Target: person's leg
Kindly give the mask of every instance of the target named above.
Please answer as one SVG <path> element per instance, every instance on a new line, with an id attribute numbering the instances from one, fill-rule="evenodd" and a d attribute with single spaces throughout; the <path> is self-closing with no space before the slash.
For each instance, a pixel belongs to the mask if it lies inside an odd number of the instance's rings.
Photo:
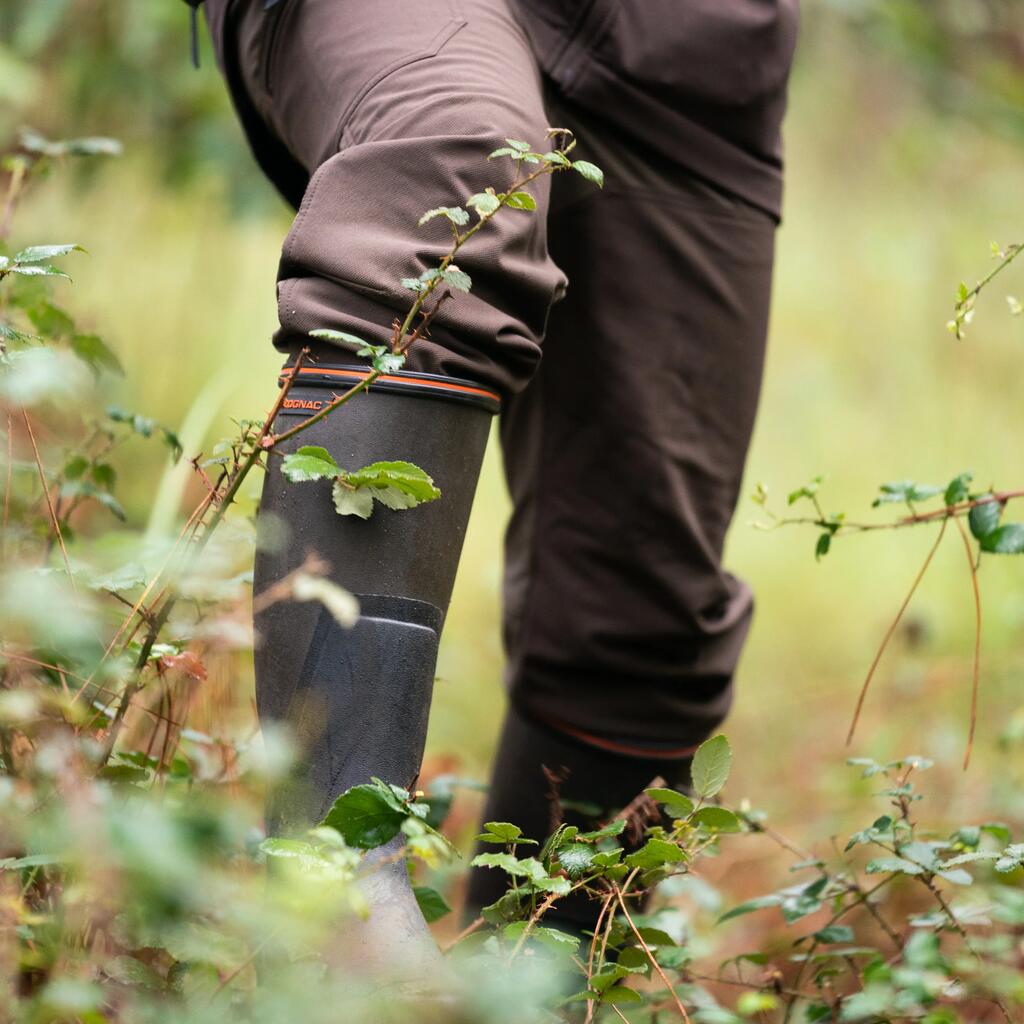
<path id="1" fill-rule="evenodd" d="M 570 768 L 560 792 L 569 801 L 597 804 L 605 814 L 624 805 L 659 773 L 674 785 L 688 783 L 689 754 L 722 721 L 730 703 L 732 675 L 751 619 L 751 592 L 720 565 L 725 534 L 737 499 L 759 391 L 769 300 L 775 224 L 769 216 L 701 183 L 634 141 L 626 143 L 607 125 L 557 99 L 548 113 L 587 138 L 588 157 L 606 170 L 605 190 L 589 193 L 571 179 L 556 181 L 549 221 L 552 256 L 569 274 L 568 296 L 552 310 L 541 370 L 502 415 L 502 444 L 514 509 L 506 544 L 505 626 L 511 703 L 485 812 L 487 819 L 515 821 L 536 839 L 550 831 L 547 772 Z M 500 895 L 494 872 L 478 871 L 471 883 L 470 906 L 481 907 Z M 563 913 L 584 925 L 591 910 L 574 906 Z"/>
<path id="2" fill-rule="evenodd" d="M 326 327 L 351 332 L 376 343 L 388 341 L 393 318 L 408 311 L 411 293 L 399 284 L 432 264 L 449 248 L 448 222 L 441 217 L 417 228 L 418 217 L 430 207 L 457 204 L 488 186 L 506 187 L 515 171 L 509 161 L 487 161 L 487 155 L 510 135 L 542 146 L 546 130 L 540 76 L 522 30 L 502 0 L 373 0 L 280 0 L 268 10 L 264 0 L 206 0 L 215 44 L 238 111 L 259 163 L 298 212 L 283 248 L 278 278 L 279 329 L 273 341 L 284 352 L 307 342 L 309 330 Z M 499 216 L 459 254 L 459 266 L 472 277 L 473 291 L 446 304 L 425 338 L 409 352 L 409 369 L 468 378 L 506 394 L 521 390 L 535 368 L 549 305 L 564 287 L 564 277 L 547 255 L 545 218 L 550 183 L 544 177 L 530 187 L 539 204 L 536 214 Z"/>
<path id="3" fill-rule="evenodd" d="M 257 615 L 256 686 L 261 722 L 288 722 L 297 732 L 303 757 L 292 783 L 273 803 L 269 825 L 294 827 L 318 821 L 340 793 L 375 776 L 406 788 L 415 781 L 422 753 L 436 653 L 488 430 L 489 407 L 524 384 L 534 369 L 548 307 L 565 280 L 547 256 L 545 218 L 549 190 L 543 180 L 535 187 L 538 213 L 501 215 L 460 252 L 459 266 L 473 278 L 473 294 L 455 296 L 410 353 L 408 368 L 328 417 L 289 444 L 322 444 L 349 470 L 383 458 L 412 460 L 434 477 L 443 494 L 437 502 L 405 512 L 379 507 L 368 521 L 335 515 L 326 484 L 287 485 L 278 458 L 271 458 L 260 511 L 263 539 L 253 586 L 257 603 L 312 552 L 328 560 L 331 578 L 355 593 L 363 604 L 356 628 L 345 630 L 316 604 L 274 602 Z M 539 77 L 523 35 L 501 0 L 373 0 L 282 0 L 268 9 L 262 0 L 207 0 L 221 63 L 255 151 L 285 196 L 302 201 L 280 261 L 278 347 L 294 354 L 314 328 L 331 327 L 382 343 L 412 300 L 398 279 L 415 276 L 449 248 L 445 220 L 416 225 L 425 209 L 458 203 L 486 186 L 506 187 L 513 173 L 508 164 L 485 159 L 508 135 L 540 143 L 546 130 Z M 400 855 L 376 873 L 371 920 L 384 921 L 381 961 L 423 959 L 426 935 Z M 319 344 L 277 426 L 280 431 L 351 379 L 336 363 L 356 361 Z M 354 928 L 350 938 L 374 959 L 374 935 Z"/>

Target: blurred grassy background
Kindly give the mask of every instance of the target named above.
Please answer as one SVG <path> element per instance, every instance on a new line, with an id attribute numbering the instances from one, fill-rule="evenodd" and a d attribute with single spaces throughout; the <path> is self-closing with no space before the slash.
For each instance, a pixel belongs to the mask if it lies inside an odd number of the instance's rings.
<path id="1" fill-rule="evenodd" d="M 787 129 L 788 179 L 766 382 L 745 492 L 764 480 L 780 507 L 788 490 L 822 471 L 830 476 L 822 498 L 828 509 L 863 518 L 880 481 L 908 477 L 937 484 L 970 467 L 980 484 L 1021 485 L 1019 377 L 1024 322 L 1010 318 L 1003 295 L 1024 290 L 1020 272 L 985 296 L 968 340 L 957 344 L 945 329 L 957 283 L 987 271 L 989 241 L 1021 241 L 1022 80 L 1009 72 L 1024 35 L 1010 3 L 844 3 L 807 10 Z M 122 5 L 41 0 L 23 12 L 0 12 L 10 44 L 0 51 L 0 133 L 29 122 L 57 137 L 99 131 L 126 139 L 126 155 L 89 173 L 64 176 L 25 203 L 14 242 L 76 241 L 92 254 L 76 262 L 72 307 L 120 352 L 127 375 L 112 397 L 181 428 L 189 452 L 228 432 L 227 417 L 261 416 L 272 400 L 279 358 L 267 342 L 274 324 L 273 275 L 289 216 L 251 166 L 208 52 L 198 73 L 186 65 L 186 10 L 179 4 Z M 728 564 L 752 583 L 759 599 L 755 627 L 740 672 L 738 704 L 728 726 L 739 760 L 731 797 L 747 796 L 801 836 L 847 830 L 850 801 L 863 789 L 842 766 L 846 729 L 863 673 L 932 540 L 928 529 L 848 538 L 819 564 L 813 559 L 814 533 L 791 528 L 767 534 L 749 527 L 761 512 L 745 497 L 730 538 Z M 1012 767 L 1014 716 L 1020 733 L 1024 561 L 986 558 L 981 576 L 985 607 L 982 714 L 974 766 L 965 777 L 959 770 L 967 729 L 973 613 L 963 549 L 951 532 L 878 675 L 853 752 L 889 759 L 912 751 L 940 759 L 943 800 L 935 813 L 1024 817 L 1019 770 Z M 483 777 L 502 713 L 499 619 L 500 538 L 507 507 L 498 458 L 492 449 L 486 464 L 443 646 L 430 745 L 433 767 Z M 179 512 L 187 473 L 165 480 L 151 449 L 140 446 L 124 499 L 140 530 L 168 525 Z M 244 678 L 234 698 L 247 706 L 251 679 Z M 153 523 L 144 517 L 159 486 Z"/>

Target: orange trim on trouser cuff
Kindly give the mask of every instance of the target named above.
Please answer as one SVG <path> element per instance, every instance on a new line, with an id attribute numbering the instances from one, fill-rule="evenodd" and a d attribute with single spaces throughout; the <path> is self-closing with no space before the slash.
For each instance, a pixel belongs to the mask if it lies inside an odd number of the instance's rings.
<path id="1" fill-rule="evenodd" d="M 403 384 L 410 384 L 442 390 L 478 395 L 500 403 L 500 395 L 487 389 L 408 375 L 403 376 L 386 374 L 380 374 L 375 381 Z M 371 371 L 351 370 L 342 370 L 324 367 L 301 367 L 298 376 L 309 374 L 336 376 L 363 380 L 370 376 Z"/>
<path id="2" fill-rule="evenodd" d="M 678 748 L 658 749 L 641 748 L 599 737 L 557 719 L 545 717 L 541 721 L 558 731 L 583 741 L 590 745 L 618 754 L 649 759 L 684 759 L 693 755 L 699 745 Z"/>

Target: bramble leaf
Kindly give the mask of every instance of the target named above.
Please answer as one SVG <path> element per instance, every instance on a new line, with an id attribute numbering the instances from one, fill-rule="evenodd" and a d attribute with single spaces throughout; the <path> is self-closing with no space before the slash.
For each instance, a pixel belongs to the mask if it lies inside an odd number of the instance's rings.
<path id="1" fill-rule="evenodd" d="M 304 482 L 337 477 L 341 469 L 327 450 L 319 446 L 302 446 L 295 452 L 284 457 L 281 468 L 282 472 L 291 483 Z"/>
<path id="2" fill-rule="evenodd" d="M 431 220 L 439 216 L 445 217 L 453 224 L 457 226 L 462 226 L 468 223 L 470 218 L 468 212 L 461 207 L 449 207 L 443 206 L 428 211 L 421 216 L 418 221 L 418 226 L 422 226 Z"/>
<path id="3" fill-rule="evenodd" d="M 332 489 L 332 498 L 335 510 L 340 515 L 354 515 L 365 520 L 369 518 L 373 510 L 373 496 L 369 489 L 357 490 L 344 486 L 340 480 L 336 480 Z"/>
<path id="4" fill-rule="evenodd" d="M 465 205 L 476 209 L 479 217 L 483 218 L 485 216 L 493 213 L 500 207 L 501 202 L 492 189 L 487 191 L 474 194 L 467 200 Z"/>
<path id="5" fill-rule="evenodd" d="M 592 845 L 581 843 L 573 843 L 558 849 L 558 862 L 571 879 L 575 880 L 581 877 L 592 864 L 596 851 Z"/>
<path id="6" fill-rule="evenodd" d="M 581 160 L 577 160 L 572 163 L 573 169 L 587 180 L 603 188 L 604 182 L 604 174 L 601 168 L 590 162 Z"/>
<path id="7" fill-rule="evenodd" d="M 471 290 L 472 285 L 472 281 L 469 275 L 454 265 L 450 265 L 445 271 L 443 275 L 444 282 L 459 291 L 467 293 Z"/>
<path id="8" fill-rule="evenodd" d="M 115 354 L 97 334 L 76 334 L 70 339 L 70 349 L 98 375 L 100 369 L 105 369 L 112 373 L 123 376 L 123 367 Z"/>
<path id="9" fill-rule="evenodd" d="M 402 801 L 382 783 L 376 781 L 351 788 L 339 796 L 321 824 L 337 830 L 349 845 L 365 849 L 381 846 L 399 834 L 403 822 L 408 815 Z"/>
<path id="10" fill-rule="evenodd" d="M 912 875 L 918 875 L 924 873 L 924 868 L 919 864 L 901 857 L 892 856 L 871 859 L 866 866 L 865 871 L 870 874 L 887 873 L 900 873 Z"/>
<path id="11" fill-rule="evenodd" d="M 646 795 L 656 802 L 663 805 L 670 816 L 674 818 L 683 818 L 692 813 L 694 805 L 689 797 L 675 790 L 666 788 L 649 788 L 644 791 Z"/>
<path id="12" fill-rule="evenodd" d="M 531 211 L 536 210 L 537 206 L 534 196 L 527 192 L 523 191 L 518 191 L 508 195 L 505 200 L 506 205 L 511 209 L 515 209 Z"/>
<path id="13" fill-rule="evenodd" d="M 969 485 L 974 476 L 969 472 L 963 472 L 953 479 L 947 486 L 944 495 L 944 501 L 947 506 L 952 506 L 963 502 L 969 499 Z"/>
<path id="14" fill-rule="evenodd" d="M 932 485 L 921 485 L 909 480 L 884 483 L 880 486 L 880 494 L 872 504 L 872 508 L 888 503 L 911 503 L 924 501 L 943 492 L 942 488 Z"/>
<path id="15" fill-rule="evenodd" d="M 308 332 L 311 337 L 330 342 L 341 347 L 349 348 L 357 351 L 369 345 L 365 340 L 351 333 L 325 328 L 312 330 Z"/>
<path id="16" fill-rule="evenodd" d="M 658 867 L 668 864 L 681 862 L 687 859 L 685 852 L 673 843 L 653 837 L 642 847 L 625 858 L 625 863 L 631 867 L 637 867 L 645 869 Z"/>
<path id="17" fill-rule="evenodd" d="M 721 832 L 740 832 L 742 827 L 738 817 L 732 812 L 724 808 L 713 806 L 709 806 L 699 809 L 693 816 L 693 822 L 710 831 Z"/>
<path id="18" fill-rule="evenodd" d="M 1024 553 L 1024 524 L 1018 523 L 1009 523 L 998 527 L 980 539 L 980 546 L 982 550 L 989 553 L 1004 554 L 1019 554 Z"/>
<path id="19" fill-rule="evenodd" d="M 76 251 L 81 252 L 86 251 L 78 244 L 58 244 L 56 245 L 40 245 L 30 246 L 16 254 L 13 258 L 14 263 L 25 264 L 36 263 L 59 257 Z"/>
<path id="20" fill-rule="evenodd" d="M 350 472 L 342 471 L 342 479 L 348 484 L 356 488 L 373 488 L 374 497 L 386 504 L 392 499 L 396 503 L 388 507 L 407 508 L 438 499 L 442 495 L 429 475 L 419 467 L 406 461 L 380 461 Z M 392 492 L 398 492 L 407 502 L 393 498 Z"/>
<path id="21" fill-rule="evenodd" d="M 968 520 L 971 533 L 976 539 L 981 540 L 998 527 L 1002 512 L 1001 504 L 997 501 L 992 500 L 974 506 L 969 513 Z M 991 497 L 991 495 L 984 495 L 981 497 Z"/>
<path id="22" fill-rule="evenodd" d="M 778 894 L 770 894 L 749 900 L 731 909 L 719 917 L 718 923 L 763 909 L 780 906 L 783 900 L 782 896 Z"/>
<path id="23" fill-rule="evenodd" d="M 698 797 L 707 798 L 715 795 L 722 789 L 729 775 L 732 759 L 731 748 L 725 736 L 718 735 L 704 742 L 698 749 L 694 757 L 691 770 L 694 792 Z"/>
<path id="24" fill-rule="evenodd" d="M 426 886 L 414 886 L 413 891 L 420 910 L 428 924 L 437 921 L 451 912 L 451 908 L 441 893 L 434 889 Z"/>

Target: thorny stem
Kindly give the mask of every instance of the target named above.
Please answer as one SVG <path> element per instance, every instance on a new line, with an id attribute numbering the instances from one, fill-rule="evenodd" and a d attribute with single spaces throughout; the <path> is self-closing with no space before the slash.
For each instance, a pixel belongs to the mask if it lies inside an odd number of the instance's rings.
<path id="1" fill-rule="evenodd" d="M 926 572 L 943 538 L 949 519 L 944 518 L 936 539 L 928 553 L 925 560 L 904 600 L 886 632 L 871 664 L 861 689 L 846 740 L 847 746 L 851 743 L 860 718 L 865 699 L 873 677 L 883 654 L 896 630 L 911 600 Z"/>
<path id="2" fill-rule="evenodd" d="M 982 618 L 982 608 L 977 566 L 968 535 L 961 520 L 957 519 L 957 526 L 964 545 L 972 584 L 975 612 L 975 637 L 972 682 L 970 720 L 967 745 L 963 765 L 964 771 L 968 768 L 973 748 L 977 719 L 980 673 L 980 661 Z"/>
<path id="3" fill-rule="evenodd" d="M 521 951 L 534 927 L 555 902 L 561 897 L 557 894 L 552 892 L 541 902 L 531 915 L 511 952 L 509 956 L 509 962 L 513 961 Z"/>
<path id="4" fill-rule="evenodd" d="M 212 516 L 195 542 L 188 561 L 193 562 L 203 550 L 224 517 L 246 478 L 263 453 L 262 441 L 267 437 L 309 350 L 303 349 L 298 356 L 258 434 L 224 493 L 217 502 Z M 128 708 L 142 685 L 141 676 L 153 648 L 177 602 L 177 593 L 170 592 L 158 612 L 154 615 L 144 638 L 134 666 L 133 679 L 125 688 L 110 726 L 99 762 L 101 769 L 110 758 Z M 200 507 L 204 512 L 215 501 L 215 496 L 208 493 Z M 150 590 L 158 577 L 154 577 L 146 591 Z"/>
<path id="5" fill-rule="evenodd" d="M 854 533 L 895 529 L 916 526 L 967 514 L 975 507 L 996 503 L 1004 505 L 1010 501 L 1024 496 L 1024 488 L 987 494 L 970 500 L 931 511 L 907 516 L 891 522 L 869 523 L 844 521 L 837 529 L 837 533 Z M 825 516 L 813 517 L 807 516 L 797 517 L 774 517 L 774 522 L 769 526 L 761 523 L 763 529 L 774 529 L 782 526 L 799 525 L 811 525 L 823 528 L 833 528 L 836 524 Z"/>
<path id="6" fill-rule="evenodd" d="M 71 568 L 67 551 L 56 512 L 54 508 L 42 463 L 27 409 L 23 409 L 22 413 L 32 448 L 35 464 L 37 468 L 44 497 L 52 525 L 58 541 L 67 574 L 73 590 L 77 595 L 77 585 Z"/>
<path id="7" fill-rule="evenodd" d="M 961 315 L 969 311 L 974 301 L 986 286 L 1013 263 L 1024 249 L 1024 245 L 1018 244 L 1011 244 L 1006 250 L 998 264 L 957 302 L 955 306 L 956 325 L 956 338 L 963 339 L 963 333 L 960 322 Z"/>
<path id="8" fill-rule="evenodd" d="M 273 407 L 264 421 L 256 438 L 250 443 L 241 463 L 233 474 L 222 496 L 209 491 L 197 516 L 192 516 L 189 523 L 200 521 L 210 506 L 214 506 L 213 516 L 203 525 L 203 531 L 193 542 L 190 561 L 198 557 L 227 513 L 249 473 L 259 462 L 264 452 L 269 452 L 285 441 L 308 429 L 360 393 L 367 390 L 383 373 L 375 367 L 364 378 L 315 414 L 277 436 L 272 433 L 273 425 L 286 397 L 296 380 L 303 361 L 309 355 L 309 348 L 303 348 L 290 370 Z M 396 323 L 391 341 L 392 352 L 403 355 L 412 344 L 426 333 L 430 323 L 450 294 L 447 290 L 439 296 L 432 308 L 424 311 L 425 303 L 443 281 L 443 273 L 451 266 L 458 251 L 491 220 L 498 211 L 507 205 L 507 197 L 543 176 L 569 166 L 544 162 L 534 171 L 517 179 L 511 184 L 496 208 L 480 215 L 477 223 L 461 234 L 455 231 L 454 244 L 438 266 L 440 273 L 430 280 L 416 298 L 401 324 Z M 109 730 L 100 763 L 101 768 L 110 757 L 128 707 L 141 686 L 141 676 L 153 647 L 177 602 L 177 595 L 169 593 L 158 611 L 152 615 L 134 667 L 134 678 L 125 688 Z M 125 621 L 104 655 L 108 654 L 138 610 L 137 606 Z M 152 580 L 138 603 L 140 607 L 167 564 Z M 571 142 L 561 152 L 564 156 L 575 144 Z M 418 316 L 422 318 L 414 331 L 409 332 Z"/>
<path id="9" fill-rule="evenodd" d="M 623 898 L 622 893 L 618 886 L 613 883 L 612 890 L 629 927 L 638 941 L 645 954 L 669 992 L 684 1021 L 688 1024 L 690 1019 L 685 1007 L 658 961 L 633 921 Z"/>

